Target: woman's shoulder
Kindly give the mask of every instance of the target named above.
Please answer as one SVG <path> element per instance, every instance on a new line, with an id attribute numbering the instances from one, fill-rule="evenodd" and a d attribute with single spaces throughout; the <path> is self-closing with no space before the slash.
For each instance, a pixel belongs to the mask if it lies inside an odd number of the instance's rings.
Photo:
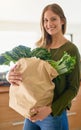
<path id="1" fill-rule="evenodd" d="M 77 49 L 78 49 L 75 43 L 70 41 L 67 41 L 66 45 L 68 48 L 71 47 Z"/>
<path id="2" fill-rule="evenodd" d="M 66 49 L 67 47 L 67 51 L 70 53 L 74 53 L 72 54 L 76 53 L 79 53 L 79 50 L 76 44 L 70 41 L 68 41 L 65 46 Z"/>

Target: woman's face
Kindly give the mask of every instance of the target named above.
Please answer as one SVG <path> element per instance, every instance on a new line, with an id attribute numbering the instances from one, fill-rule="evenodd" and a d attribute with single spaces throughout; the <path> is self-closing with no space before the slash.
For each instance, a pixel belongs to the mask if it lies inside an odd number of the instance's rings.
<path id="1" fill-rule="evenodd" d="M 51 11 L 52 10 L 47 10 L 44 14 L 44 27 L 47 33 L 51 35 L 54 35 L 60 32 L 62 33 L 62 24 L 64 24 L 64 23 L 57 14 Z"/>

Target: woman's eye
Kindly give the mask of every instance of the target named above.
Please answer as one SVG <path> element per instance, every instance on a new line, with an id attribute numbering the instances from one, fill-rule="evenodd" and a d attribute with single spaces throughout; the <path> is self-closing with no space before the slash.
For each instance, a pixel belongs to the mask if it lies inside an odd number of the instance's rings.
<path id="1" fill-rule="evenodd" d="M 44 22 L 48 22 L 48 20 L 46 19 L 44 19 Z"/>
<path id="2" fill-rule="evenodd" d="M 55 21 L 57 19 L 55 18 L 51 18 L 51 21 Z"/>
<path id="3" fill-rule="evenodd" d="M 44 19 L 44 23 L 51 22 L 55 21 L 56 19 L 57 18 L 54 17 L 50 18 L 50 20 L 46 19 Z"/>

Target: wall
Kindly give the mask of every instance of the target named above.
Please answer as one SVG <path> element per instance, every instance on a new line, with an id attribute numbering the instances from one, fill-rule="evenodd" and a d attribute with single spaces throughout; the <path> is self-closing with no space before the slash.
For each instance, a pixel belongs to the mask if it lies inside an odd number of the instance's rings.
<path id="1" fill-rule="evenodd" d="M 81 24 L 68 24 L 67 33 L 72 33 L 73 35 L 73 41 L 76 45 L 78 48 L 80 52 L 81 55 Z"/>
<path id="2" fill-rule="evenodd" d="M 0 34 L 9 31 L 7 32 L 11 31 L 9 32 L 15 32 L 11 34 L 15 35 L 13 34 L 18 35 L 21 31 L 21 35 L 20 33 L 18 37 L 18 39 L 20 35 L 20 40 L 22 43 L 22 44 L 28 41 L 28 43 L 31 39 L 33 42 L 33 39 L 35 36 L 34 43 L 36 39 L 37 40 L 38 40 L 40 36 L 40 31 L 41 33 L 40 28 L 40 23 L 36 22 L 38 23 L 34 22 L 21 22 L 7 21 L 3 22 L 5 21 L 1 21 L 0 24 Z M 78 48 L 80 52 L 81 55 L 81 24 L 68 24 L 67 26 L 67 30 L 66 34 L 70 34 L 69 33 L 73 35 L 73 41 L 76 45 Z M 30 37 L 30 35 L 28 38 L 28 33 L 29 33 L 32 32 L 36 34 L 34 35 Z M 8 47 L 7 43 L 8 44 L 5 40 L 5 43 L 0 44 L 2 45 L 4 44 Z M 15 45 L 16 43 L 15 42 L 16 42 L 14 38 L 14 40 L 15 41 L 13 44 Z M 15 38 L 14 36 L 11 37 Z M 0 38 L 1 40 L 1 36 Z M 8 41 L 8 38 L 7 39 Z M 12 46 L 13 48 L 13 45 Z"/>

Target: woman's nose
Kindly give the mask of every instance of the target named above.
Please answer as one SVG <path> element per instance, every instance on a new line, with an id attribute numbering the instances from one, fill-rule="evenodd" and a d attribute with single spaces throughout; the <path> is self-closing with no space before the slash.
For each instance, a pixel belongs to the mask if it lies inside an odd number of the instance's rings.
<path id="1" fill-rule="evenodd" d="M 50 21 L 48 21 L 48 26 L 51 27 L 52 26 L 52 22 Z"/>

